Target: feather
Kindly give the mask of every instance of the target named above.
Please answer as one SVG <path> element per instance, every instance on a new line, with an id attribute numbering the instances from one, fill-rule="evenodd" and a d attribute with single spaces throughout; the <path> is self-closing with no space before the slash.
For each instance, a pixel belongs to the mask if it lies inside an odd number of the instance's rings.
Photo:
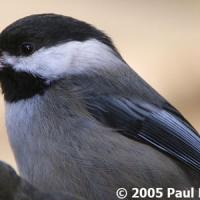
<path id="1" fill-rule="evenodd" d="M 115 129 L 120 133 L 130 138 L 137 140 L 142 141 L 151 145 L 155 147 L 161 151 L 165 152 L 183 162 L 188 165 L 200 170 L 200 138 L 196 130 L 183 118 L 181 114 L 168 104 L 161 107 L 148 103 L 142 101 L 117 97 L 101 96 L 103 97 L 96 97 L 88 99 L 86 104 L 89 111 L 93 116 L 95 118 L 107 126 L 111 127 Z"/>

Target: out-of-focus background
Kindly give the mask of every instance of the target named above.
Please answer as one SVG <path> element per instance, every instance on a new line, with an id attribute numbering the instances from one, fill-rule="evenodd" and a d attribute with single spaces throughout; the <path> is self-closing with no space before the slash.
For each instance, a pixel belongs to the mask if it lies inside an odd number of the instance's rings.
<path id="1" fill-rule="evenodd" d="M 200 131 L 200 0 L 139 0 L 47 0 L 20 0 L 16 1 L 6 0 L 0 0 L 0 30 L 17 19 L 31 14 L 40 13 L 58 13 L 71 16 L 88 22 L 103 30 L 112 37 L 116 45 L 124 58 L 142 77 L 179 109 L 194 126 Z M 4 105 L 2 95 L 0 97 L 0 159 L 5 161 L 16 167 L 7 139 L 4 118 Z"/>

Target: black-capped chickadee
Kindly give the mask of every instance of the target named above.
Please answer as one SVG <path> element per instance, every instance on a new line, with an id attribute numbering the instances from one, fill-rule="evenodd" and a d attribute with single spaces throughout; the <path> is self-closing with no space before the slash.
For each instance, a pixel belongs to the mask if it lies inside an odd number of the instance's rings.
<path id="1" fill-rule="evenodd" d="M 186 188 L 200 186 L 200 138 L 192 126 L 184 119 L 182 115 L 133 71 L 123 59 L 108 36 L 99 30 L 84 22 L 68 17 L 52 14 L 40 14 L 26 17 L 15 22 L 2 31 L 0 38 L 0 80 L 5 101 L 6 111 L 6 124 L 9 137 L 21 176 L 44 192 L 69 192 L 90 200 L 109 200 L 116 199 L 116 189 L 122 187 L 130 191 L 132 187 L 141 187 L 150 188 L 163 187 Z"/>

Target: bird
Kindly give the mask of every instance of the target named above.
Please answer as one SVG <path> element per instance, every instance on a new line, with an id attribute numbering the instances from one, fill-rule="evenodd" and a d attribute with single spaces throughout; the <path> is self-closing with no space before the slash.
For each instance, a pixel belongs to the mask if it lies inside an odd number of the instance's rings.
<path id="1" fill-rule="evenodd" d="M 68 192 L 89 200 L 108 200 L 117 199 L 116 192 L 119 188 L 125 188 L 127 192 L 127 198 L 130 199 L 134 188 L 154 188 L 163 188 L 163 199 L 166 199 L 167 188 L 178 188 L 183 190 L 190 187 L 198 188 L 200 184 L 200 138 L 197 132 L 178 110 L 174 107 L 134 71 L 124 60 L 110 37 L 102 31 L 87 23 L 64 15 L 48 13 L 27 16 L 14 22 L 3 30 L 0 35 L 0 81 L 5 103 L 5 116 L 8 135 L 21 177 L 43 192 Z M 173 195 L 170 199 L 177 199 Z"/>

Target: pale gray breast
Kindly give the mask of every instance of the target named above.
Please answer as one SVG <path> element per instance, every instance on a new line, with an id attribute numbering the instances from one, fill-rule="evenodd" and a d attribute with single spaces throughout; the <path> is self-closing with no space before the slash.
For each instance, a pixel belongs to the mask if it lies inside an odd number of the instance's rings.
<path id="1" fill-rule="evenodd" d="M 36 96 L 30 99 L 10 104 L 6 103 L 6 121 L 8 132 L 12 147 L 14 151 L 21 175 L 36 186 L 45 191 L 69 191 L 85 197 L 88 199 L 112 199 L 113 195 L 118 187 L 153 186 L 168 186 L 172 183 L 176 186 L 181 184 L 190 185 L 185 176 L 185 171 L 172 159 L 149 146 L 130 139 L 96 122 L 87 112 L 82 104 L 81 92 L 77 80 L 73 83 L 77 86 L 72 88 L 70 84 L 73 80 L 65 80 L 65 82 L 46 92 L 44 96 Z M 98 91 L 104 90 L 100 87 Z"/>

